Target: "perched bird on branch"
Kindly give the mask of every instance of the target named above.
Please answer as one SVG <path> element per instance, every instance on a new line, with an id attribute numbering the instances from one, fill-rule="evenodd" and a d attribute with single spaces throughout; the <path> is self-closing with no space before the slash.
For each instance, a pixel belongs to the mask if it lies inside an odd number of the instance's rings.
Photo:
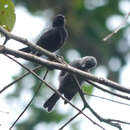
<path id="1" fill-rule="evenodd" d="M 63 70 L 62 70 L 59 76 L 59 89 L 57 91 L 64 95 L 64 97 L 65 97 L 69 100 L 71 100 L 75 95 L 78 91 L 76 86 L 77 84 L 72 74 L 69 73 Z M 89 56 L 85 56 L 85 57 L 75 60 L 74 61 L 70 63 L 70 65 L 78 69 L 85 71 L 89 71 L 89 70 L 97 65 L 97 61 L 95 57 Z M 56 93 L 54 93 L 45 103 L 43 106 L 45 107 L 43 108 L 46 108 L 49 113 L 53 108 L 57 101 L 59 100 L 60 96 Z M 81 87 L 82 83 L 83 85 L 84 80 L 80 76 L 76 76 L 78 81 Z M 65 100 L 65 104 L 67 103 Z"/>
<path id="2" fill-rule="evenodd" d="M 63 15 L 59 14 L 60 15 L 56 15 L 54 19 L 52 24 L 52 28 L 46 32 L 42 34 L 38 41 L 36 42 L 36 46 L 37 45 L 49 51 L 54 52 L 61 48 L 64 44 L 64 43 L 68 36 L 68 34 L 67 30 L 65 26 L 65 17 Z M 34 54 L 38 56 L 39 56 L 43 55 L 39 52 L 29 47 L 26 47 L 19 50 L 21 51 Z"/>

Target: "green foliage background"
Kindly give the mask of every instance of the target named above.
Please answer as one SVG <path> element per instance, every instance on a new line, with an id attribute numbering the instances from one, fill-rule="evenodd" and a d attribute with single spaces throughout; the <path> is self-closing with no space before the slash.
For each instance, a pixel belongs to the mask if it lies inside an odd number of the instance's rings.
<path id="1" fill-rule="evenodd" d="M 122 47 L 127 48 L 128 42 L 125 38 L 123 34 L 126 28 L 120 30 L 118 34 L 117 34 L 105 43 L 102 40 L 105 36 L 109 34 L 110 32 L 106 25 L 106 23 L 109 17 L 115 15 L 123 16 L 123 14 L 119 8 L 119 4 L 122 0 L 102 0 L 101 5 L 99 0 L 14 0 L 15 6 L 19 5 L 23 5 L 30 12 L 35 15 L 41 16 L 43 12 L 48 13 L 48 17 L 51 14 L 55 15 L 56 14 L 61 13 L 65 15 L 67 20 L 67 27 L 69 31 L 69 37 L 65 45 L 59 52 L 60 55 L 64 56 L 67 61 L 66 55 L 70 49 L 74 49 L 79 52 L 81 56 L 91 55 L 96 57 L 98 61 L 98 66 L 103 66 L 107 68 L 108 72 L 108 78 L 115 81 L 119 82 L 119 78 L 121 69 L 126 63 L 125 58 L 128 53 L 129 48 L 123 51 L 120 51 L 119 46 L 124 46 Z M 66 108 L 58 108 L 57 105 L 52 113 L 47 113 L 42 107 L 43 101 L 49 97 L 50 91 L 44 85 L 29 110 L 29 115 L 28 119 L 18 123 L 17 126 L 17 130 L 34 130 L 35 126 L 40 123 L 46 123 L 46 124 L 63 122 L 71 116 L 72 112 L 72 108 L 70 108 L 66 114 L 58 110 Z M 33 93 L 40 82 L 31 75 L 17 83 L 15 92 L 8 96 L 10 99 L 15 98 L 18 100 L 22 90 L 28 88 L 28 83 L 33 81 L 32 92 Z M 112 58 L 117 59 L 120 63 L 120 67 L 115 72 L 109 67 L 109 63 Z M 55 72 L 49 72 L 48 79 L 51 84 L 53 84 L 52 82 Z M 71 129 L 75 130 L 79 128 L 78 127 L 77 122 L 71 124 Z M 88 89 L 84 88 L 84 91 L 89 91 L 89 93 L 92 93 L 93 87 L 88 85 Z M 37 73 L 41 75 L 44 74 L 44 69 Z M 34 66 L 36 65 L 30 65 L 30 63 L 25 63 L 30 67 Z M 21 70 L 21 74 L 24 72 Z M 27 102 L 24 103 L 27 104 Z M 116 63 L 115 66 L 116 68 Z"/>

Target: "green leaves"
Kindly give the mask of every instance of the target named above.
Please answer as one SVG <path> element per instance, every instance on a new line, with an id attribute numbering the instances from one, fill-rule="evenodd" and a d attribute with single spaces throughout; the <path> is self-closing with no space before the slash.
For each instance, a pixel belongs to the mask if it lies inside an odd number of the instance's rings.
<path id="1" fill-rule="evenodd" d="M 15 15 L 15 11 L 13 2 L 10 0 L 0 0 L 0 26 L 3 26 L 7 31 L 11 31 L 13 29 L 15 22 L 15 17 L 16 19 Z"/>
<path id="2" fill-rule="evenodd" d="M 88 95 L 92 94 L 93 90 L 93 86 L 92 85 L 88 85 L 84 84 L 82 87 L 83 92 L 87 94 Z"/>

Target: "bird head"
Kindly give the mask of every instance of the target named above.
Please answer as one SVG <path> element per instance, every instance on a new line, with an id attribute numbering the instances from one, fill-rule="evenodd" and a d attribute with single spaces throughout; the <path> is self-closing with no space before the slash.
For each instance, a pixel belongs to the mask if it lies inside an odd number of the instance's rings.
<path id="1" fill-rule="evenodd" d="M 57 27 L 64 26 L 65 21 L 65 17 L 63 15 L 59 14 L 60 15 L 56 15 L 53 21 L 53 27 Z"/>
<path id="2" fill-rule="evenodd" d="M 88 70 L 96 66 L 97 65 L 97 61 L 95 57 L 91 56 L 86 56 L 82 58 L 80 62 L 81 68 L 84 70 Z"/>

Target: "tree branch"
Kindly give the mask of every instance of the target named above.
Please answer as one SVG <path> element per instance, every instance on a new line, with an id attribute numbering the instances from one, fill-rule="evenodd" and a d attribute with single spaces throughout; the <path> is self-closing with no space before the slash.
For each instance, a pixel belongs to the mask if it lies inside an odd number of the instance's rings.
<path id="1" fill-rule="evenodd" d="M 13 39 L 17 41 L 21 42 L 26 45 L 34 49 L 47 56 L 56 60 L 57 62 L 50 61 L 39 57 L 34 55 L 19 51 L 16 51 L 12 49 L 10 49 L 4 46 L 0 45 L 0 53 L 5 54 L 9 54 L 17 57 L 17 56 L 32 62 L 48 67 L 53 67 L 53 68 L 62 70 L 66 71 L 75 75 L 81 76 L 84 80 L 91 80 L 98 83 L 102 84 L 119 91 L 130 94 L 130 89 L 127 88 L 117 83 L 110 80 L 105 79 L 97 77 L 93 75 L 75 68 L 67 64 L 60 64 L 63 63 L 56 55 L 36 45 L 29 42 L 28 41 L 27 39 L 24 39 L 15 35 L 11 34 L 1 27 L 0 26 L 0 31 L 6 38 L 4 45 L 9 39 Z M 56 93 L 63 99 L 73 107 L 77 110 L 79 111 L 79 113 L 73 117 L 73 119 L 81 113 L 82 114 L 93 123 L 100 127 L 100 128 L 104 129 L 103 127 L 98 124 L 90 118 L 85 114 L 84 114 L 82 110 L 81 110 L 74 105 L 67 99 L 64 97 L 57 91 L 53 88 L 47 83 L 43 80 L 35 73 L 31 70 L 26 67 L 17 61 L 12 58 L 8 56 L 6 57 L 8 57 L 20 65 L 35 76 L 36 77 L 43 83 Z M 103 118 L 99 115 L 89 106 L 84 98 L 84 96 L 82 93 L 82 89 L 81 92 L 79 87 L 79 92 L 82 99 L 84 103 L 89 109 L 99 120 L 109 124 L 118 128 L 121 130 L 122 129 L 119 123 L 122 123 L 129 124 L 129 123 L 118 120 L 108 119 Z M 32 99 L 24 110 L 22 114 L 23 114 L 31 103 L 33 99 L 32 97 Z M 17 118 L 19 119 L 22 115 L 21 115 Z M 83 110 L 86 108 L 84 106 Z M 76 81 L 77 81 L 75 77 L 74 77 Z M 97 88 L 97 85 L 93 85 L 96 86 Z M 78 82 L 77 84 L 79 85 Z M 59 62 L 61 63 L 58 63 Z M 35 95 L 34 96 L 35 98 Z M 17 123 L 17 120 L 16 121 Z"/>
<path id="2" fill-rule="evenodd" d="M 42 85 L 42 82 L 41 82 L 35 92 L 33 96 L 27 105 L 24 109 L 20 114 L 16 120 L 14 122 L 9 129 L 10 130 L 12 129 L 20 118 L 25 112 L 31 104 L 35 98 L 39 91 Z M 48 70 L 47 70 L 43 78 L 44 81 L 48 73 Z"/>
<path id="3" fill-rule="evenodd" d="M 104 100 L 105 100 L 116 103 L 123 105 L 130 106 L 130 104 L 125 103 L 115 100 L 109 99 L 104 97 L 91 94 L 84 93 L 84 95 L 93 97 L 98 98 Z"/>
<path id="4" fill-rule="evenodd" d="M 45 65 L 53 66 L 55 68 L 59 69 L 63 69 L 67 71 L 67 70 L 73 73 L 79 74 L 81 76 L 85 78 L 85 77 L 92 80 L 93 81 L 106 85 L 110 87 L 119 91 L 125 92 L 126 93 L 130 93 L 130 89 L 126 88 L 125 87 L 118 84 L 112 81 L 103 79 L 104 78 L 99 78 L 92 76 L 91 76 L 86 73 L 86 74 L 82 72 L 81 74 L 81 72 L 77 72 L 77 69 L 76 72 L 73 68 L 73 72 L 70 66 L 69 67 L 57 66 L 59 65 L 55 66 L 52 65 L 54 64 L 49 64 L 49 61 L 47 64 L 47 62 L 44 64 L 42 61 L 42 66 L 43 64 Z M 60 61 L 57 56 L 54 54 L 36 45 L 29 42 L 27 41 L 29 40 L 20 37 L 13 34 L 12 34 L 4 29 L 5 28 L 0 27 L 0 33 L 2 33 L 6 38 L 7 39 L 13 39 L 22 43 L 34 49 L 47 56 L 51 58 L 53 58 L 57 61 L 63 63 L 60 58 Z M 35 60 L 36 58 L 35 56 L 31 55 L 30 56 L 32 57 L 27 57 L 30 55 L 28 53 L 24 53 L 19 51 L 15 51 L 4 47 L 5 46 L 0 46 L 0 52 L 3 53 L 1 52 L 13 55 L 17 57 L 18 56 L 25 59 L 36 63 L 37 61 L 37 63 L 41 64 L 41 62 L 40 60 Z M 39 61 L 40 61 L 40 63 L 38 62 Z M 129 17 L 129 14 L 128 15 Z"/>
<path id="5" fill-rule="evenodd" d="M 130 15 L 130 11 L 124 19 L 122 23 L 111 33 L 104 38 L 103 37 L 103 41 L 107 41 L 109 39 L 114 35 L 126 24 L 128 19 Z"/>
<path id="6" fill-rule="evenodd" d="M 4 87 L 2 87 L 4 88 L 0 90 L 0 94 L 14 84 L 25 77 L 26 76 L 30 74 L 30 72 L 25 72 L 24 74 L 15 80 L 10 83 Z M 38 66 L 32 69 L 32 71 L 36 71 L 42 68 L 41 64 L 40 66 Z"/>
<path id="7" fill-rule="evenodd" d="M 66 126 L 72 121 L 79 115 L 82 113 L 78 112 L 77 114 L 72 117 L 62 126 L 57 130 L 63 130 L 61 129 L 65 128 L 65 126 Z M 85 107 L 81 110 L 84 111 Z"/>
<path id="8" fill-rule="evenodd" d="M 86 80 L 88 83 L 101 90 L 115 96 L 129 100 L 130 100 L 130 97 L 126 96 L 116 93 L 113 92 L 108 90 L 101 87 L 95 83 L 89 80 Z"/>
<path id="9" fill-rule="evenodd" d="M 98 124 L 85 114 L 81 111 L 83 110 L 81 110 L 70 102 L 68 99 L 61 95 L 61 93 L 59 92 L 49 85 L 49 84 L 39 77 L 40 76 L 36 74 L 36 73 L 29 69 L 25 66 L 20 63 L 11 57 L 7 55 L 6 56 L 21 66 L 25 69 L 32 74 L 37 78 L 49 88 L 53 91 L 55 92 L 64 100 L 79 112 L 83 115 L 94 124 L 98 126 L 104 130 L 105 130 L 103 127 Z"/>
<path id="10" fill-rule="evenodd" d="M 130 124 L 129 122 L 125 122 L 120 120 L 110 119 L 106 119 L 102 117 L 95 111 L 93 109 L 87 102 L 83 95 L 84 95 L 81 89 L 80 90 L 80 85 L 76 77 L 77 76 L 73 76 L 73 77 L 75 80 L 77 84 L 77 88 L 80 95 L 84 103 L 84 109 L 83 107 L 82 111 L 87 107 L 97 119 L 99 119 L 100 122 L 103 122 L 115 127 L 116 127 L 120 130 L 122 129 L 119 123 Z M 79 115 L 80 115 L 80 112 L 79 112 L 74 116 L 62 126 L 59 130 L 61 130 L 73 120 Z"/>
<path id="11" fill-rule="evenodd" d="M 122 92 L 130 94 L 130 89 L 127 88 L 117 83 L 110 80 L 109 80 L 95 76 L 91 74 L 75 68 L 71 66 L 68 64 L 61 64 L 56 62 L 50 61 L 47 60 L 34 55 L 19 51 L 18 51 L 11 49 L 8 48 L 4 46 L 0 45 L 0 53 L 13 55 L 14 56 L 18 56 L 29 61 L 42 65 L 47 67 L 51 67 L 57 69 L 64 70 L 73 74 L 81 76 L 84 80 L 91 80 L 104 85 L 109 86 L 109 87 Z"/>
<path id="12" fill-rule="evenodd" d="M 75 83 L 76 81 L 77 86 L 76 86 L 80 96 L 84 104 L 84 107 L 87 107 L 87 103 L 85 99 L 84 94 L 81 89 L 80 86 L 79 82 L 76 76 L 74 74 L 73 76 Z"/>
<path id="13" fill-rule="evenodd" d="M 4 44 L 10 39 L 12 39 L 20 42 L 32 48 L 33 49 L 38 51 L 44 55 L 54 59 L 59 62 L 62 62 L 60 58 L 59 60 L 59 57 L 56 57 L 58 56 L 53 53 L 37 45 L 33 44 L 26 39 L 24 38 L 22 38 L 11 33 L 6 30 L 0 26 L 0 33 L 1 33 L 5 36 L 6 40 L 5 40 Z"/>

